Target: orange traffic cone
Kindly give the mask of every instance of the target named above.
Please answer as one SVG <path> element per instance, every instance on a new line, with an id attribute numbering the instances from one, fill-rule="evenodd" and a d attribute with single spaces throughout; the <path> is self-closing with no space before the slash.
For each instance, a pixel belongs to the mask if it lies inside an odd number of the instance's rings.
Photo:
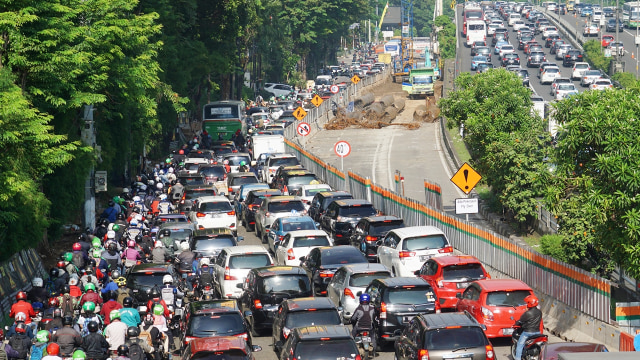
<path id="1" fill-rule="evenodd" d="M 631 58 L 634 59 L 634 53 L 631 53 Z"/>

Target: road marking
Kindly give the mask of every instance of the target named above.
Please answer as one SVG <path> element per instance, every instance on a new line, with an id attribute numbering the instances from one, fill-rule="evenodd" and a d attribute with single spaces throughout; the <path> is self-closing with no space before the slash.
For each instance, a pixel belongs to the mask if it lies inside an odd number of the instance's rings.
<path id="1" fill-rule="evenodd" d="M 377 165 L 378 155 L 382 143 L 379 141 L 377 145 L 376 150 L 374 154 L 372 166 L 372 172 L 371 170 L 372 176 L 372 182 L 375 183 L 376 183 L 376 177 Z M 382 140 L 381 138 L 380 136 L 380 140 Z"/>
<path id="2" fill-rule="evenodd" d="M 396 137 L 395 129 L 393 130 L 393 134 L 391 137 L 387 154 L 387 167 L 389 184 L 388 188 L 391 190 L 392 186 L 395 191 L 395 187 L 393 186 L 394 182 L 393 172 L 391 170 L 391 152 L 393 145 L 394 138 Z"/>

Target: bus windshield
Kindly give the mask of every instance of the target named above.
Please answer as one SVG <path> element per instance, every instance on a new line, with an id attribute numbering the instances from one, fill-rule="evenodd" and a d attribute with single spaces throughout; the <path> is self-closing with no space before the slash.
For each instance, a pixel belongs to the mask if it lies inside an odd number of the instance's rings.
<path id="1" fill-rule="evenodd" d="M 239 119 L 239 114 L 238 107 L 233 105 L 207 105 L 205 108 L 205 119 L 209 120 L 228 119 Z"/>

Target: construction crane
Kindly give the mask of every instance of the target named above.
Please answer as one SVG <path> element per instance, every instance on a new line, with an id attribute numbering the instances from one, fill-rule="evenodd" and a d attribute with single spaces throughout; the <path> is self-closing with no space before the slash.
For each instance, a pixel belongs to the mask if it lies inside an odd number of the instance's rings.
<path id="1" fill-rule="evenodd" d="M 394 62 L 394 82 L 407 82 L 409 79 L 410 70 L 416 67 L 413 59 L 413 0 L 401 0 L 401 39 L 399 53 Z"/>

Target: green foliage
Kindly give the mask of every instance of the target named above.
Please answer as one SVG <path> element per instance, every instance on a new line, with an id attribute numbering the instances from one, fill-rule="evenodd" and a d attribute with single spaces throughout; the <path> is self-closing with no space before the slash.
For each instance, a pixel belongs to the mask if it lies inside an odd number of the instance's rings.
<path id="1" fill-rule="evenodd" d="M 611 59 L 604 56 L 601 43 L 597 40 L 589 40 L 583 44 L 584 53 L 586 61 L 591 64 L 592 68 L 596 68 L 601 70 L 604 72 L 608 72 Z"/>
<path id="2" fill-rule="evenodd" d="M 563 239 L 564 239 L 562 235 L 545 235 L 540 238 L 540 251 L 544 254 L 552 257 L 557 260 L 567 262 L 568 260 L 566 251 L 563 245 Z"/>
<path id="3" fill-rule="evenodd" d="M 618 81 L 623 88 L 628 89 L 640 89 L 640 83 L 636 78 L 635 74 L 634 74 L 627 72 L 616 72 L 612 77 L 613 81 Z"/>
<path id="4" fill-rule="evenodd" d="M 441 58 L 446 59 L 455 58 L 456 54 L 456 38 L 457 34 L 456 25 L 450 17 L 446 15 L 440 15 L 435 20 L 435 26 L 442 29 L 438 32 L 437 39 L 439 43 L 440 54 Z"/>

